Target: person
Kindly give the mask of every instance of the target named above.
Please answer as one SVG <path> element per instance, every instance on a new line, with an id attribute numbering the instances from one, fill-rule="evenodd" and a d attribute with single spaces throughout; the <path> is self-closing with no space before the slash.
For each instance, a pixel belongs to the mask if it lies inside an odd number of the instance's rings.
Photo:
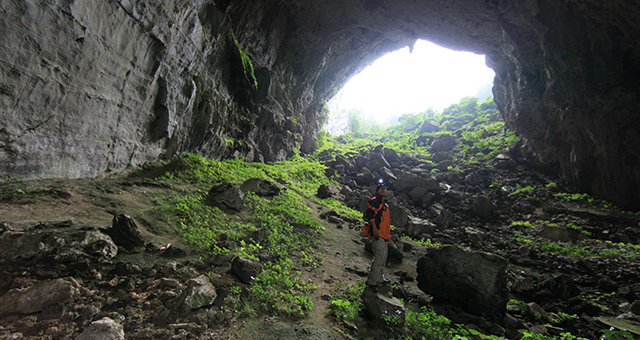
<path id="1" fill-rule="evenodd" d="M 376 188 L 374 197 L 369 200 L 364 216 L 367 223 L 363 229 L 363 232 L 368 235 L 372 242 L 372 248 L 374 256 L 370 271 L 366 281 L 366 285 L 374 287 L 390 282 L 384 278 L 383 271 L 387 260 L 388 252 L 388 243 L 390 240 L 390 221 L 389 208 L 385 201 L 387 193 L 386 187 L 381 183 Z"/>

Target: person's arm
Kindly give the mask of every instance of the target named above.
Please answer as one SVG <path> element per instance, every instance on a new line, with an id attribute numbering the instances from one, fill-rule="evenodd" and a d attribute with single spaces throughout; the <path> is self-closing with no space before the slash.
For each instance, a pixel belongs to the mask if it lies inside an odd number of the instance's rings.
<path id="1" fill-rule="evenodd" d="M 373 237 L 377 240 L 379 237 L 379 231 L 374 219 L 368 223 L 370 224 L 373 235 Z"/>

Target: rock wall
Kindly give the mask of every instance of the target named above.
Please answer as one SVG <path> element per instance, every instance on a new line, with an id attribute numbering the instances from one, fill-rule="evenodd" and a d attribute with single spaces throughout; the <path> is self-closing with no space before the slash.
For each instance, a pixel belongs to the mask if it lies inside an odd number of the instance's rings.
<path id="1" fill-rule="evenodd" d="M 509 126 L 525 137 L 524 155 L 557 171 L 569 182 L 624 206 L 640 207 L 639 141 L 637 100 L 640 81 L 638 3 L 630 0 L 615 0 L 604 3 L 594 0 L 530 0 L 398 1 L 192 0 L 33 1 L 1 1 L 0 42 L 0 173 L 23 177 L 51 176 L 88 177 L 189 151 L 215 158 L 240 156 L 250 161 L 276 161 L 291 155 L 296 151 L 312 152 L 320 125 L 322 103 L 351 76 L 387 52 L 412 44 L 417 38 L 429 40 L 449 48 L 487 54 L 489 66 L 497 72 L 493 95 Z"/>

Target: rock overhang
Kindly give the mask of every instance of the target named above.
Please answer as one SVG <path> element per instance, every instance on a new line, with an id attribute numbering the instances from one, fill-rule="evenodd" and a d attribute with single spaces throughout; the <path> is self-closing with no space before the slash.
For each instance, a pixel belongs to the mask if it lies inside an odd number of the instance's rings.
<path id="1" fill-rule="evenodd" d="M 349 78 L 382 55 L 424 39 L 452 49 L 487 55 L 487 64 L 495 70 L 494 98 L 509 127 L 525 138 L 525 156 L 554 170 L 569 182 L 624 206 L 640 208 L 639 136 L 637 103 L 640 74 L 639 30 L 636 22 L 640 5 L 622 0 L 604 3 L 596 1 L 411 1 L 198 1 L 188 4 L 177 0 L 158 4 L 152 1 L 140 0 L 100 4 L 80 0 L 46 8 L 36 0 L 7 6 L 2 24 L 5 33 L 1 84 L 5 122 L 0 130 L 2 173 L 25 177 L 46 176 L 94 176 L 108 169 L 115 170 L 184 152 L 219 158 L 241 156 L 250 161 L 280 160 L 293 154 L 295 149 L 313 152 L 323 102 Z"/>

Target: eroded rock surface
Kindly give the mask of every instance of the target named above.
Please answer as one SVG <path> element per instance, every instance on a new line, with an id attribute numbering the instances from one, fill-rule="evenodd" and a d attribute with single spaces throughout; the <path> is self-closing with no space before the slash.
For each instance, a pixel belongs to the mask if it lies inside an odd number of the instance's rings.
<path id="1" fill-rule="evenodd" d="M 637 104 L 640 73 L 639 27 L 635 20 L 640 14 L 640 4 L 624 0 L 568 2 L 559 0 L 522 2 L 471 0 L 452 2 L 430 1 L 359 2 L 355 1 L 195 1 L 185 7 L 180 0 L 159 2 L 148 0 L 99 2 L 79 1 L 48 4 L 33 0 L 5 3 L 2 8 L 0 66 L 0 112 L 4 112 L 0 133 L 0 173 L 24 177 L 51 176 L 87 177 L 188 151 L 215 158 L 240 156 L 249 161 L 276 161 L 292 155 L 295 148 L 307 153 L 315 149 L 315 135 L 319 130 L 322 101 L 368 64 L 389 51 L 412 45 L 416 39 L 426 39 L 449 48 L 487 54 L 487 64 L 496 71 L 494 98 L 508 125 L 525 137 L 521 157 L 559 172 L 568 182 L 601 195 L 619 205 L 638 207 L 640 201 L 639 140 Z"/>

